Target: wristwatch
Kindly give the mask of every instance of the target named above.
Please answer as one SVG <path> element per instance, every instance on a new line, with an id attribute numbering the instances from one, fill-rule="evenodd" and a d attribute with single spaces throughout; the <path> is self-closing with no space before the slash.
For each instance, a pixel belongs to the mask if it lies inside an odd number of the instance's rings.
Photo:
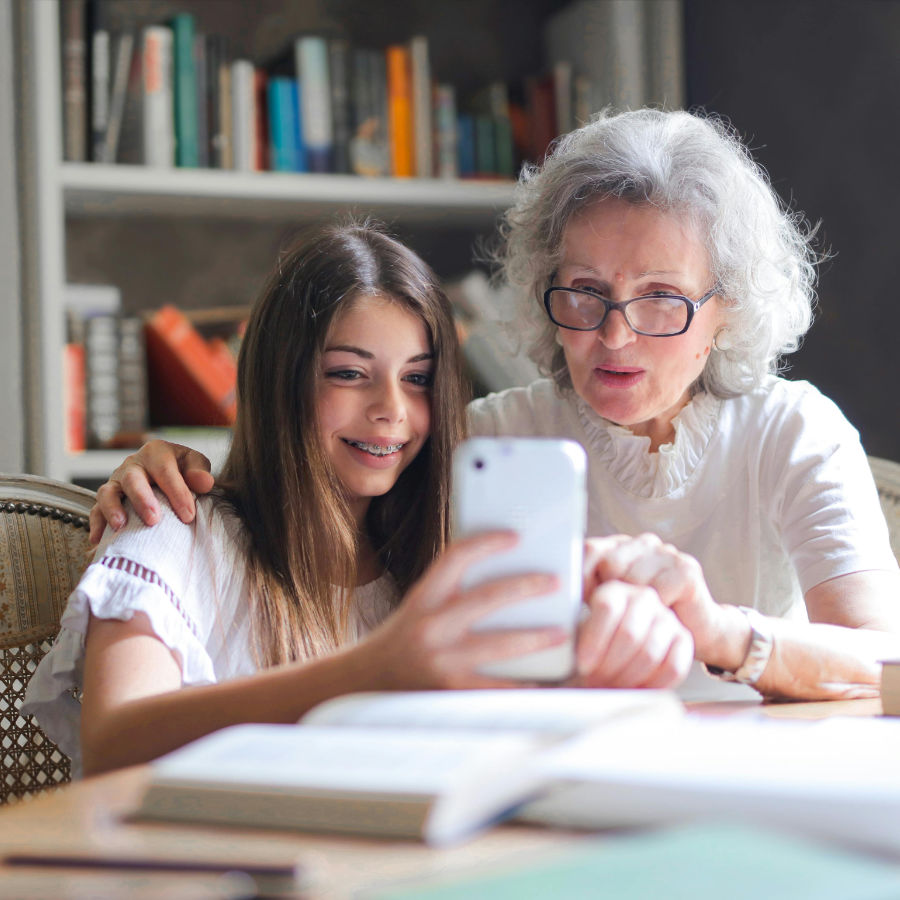
<path id="1" fill-rule="evenodd" d="M 707 673 L 720 680 L 755 686 L 765 670 L 774 649 L 774 634 L 768 619 L 756 610 L 745 606 L 736 607 L 746 616 L 751 629 L 751 641 L 746 657 L 738 668 L 733 673 L 715 666 L 706 665 Z"/>

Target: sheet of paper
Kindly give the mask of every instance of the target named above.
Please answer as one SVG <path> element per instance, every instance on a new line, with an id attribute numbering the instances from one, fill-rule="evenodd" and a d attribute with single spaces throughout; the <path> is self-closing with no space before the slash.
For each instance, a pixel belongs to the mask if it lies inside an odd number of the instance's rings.
<path id="1" fill-rule="evenodd" d="M 566 735 L 576 733 L 597 724 L 631 714 L 659 714 L 668 717 L 681 714 L 681 705 L 672 692 L 647 690 L 598 690 L 549 688 L 534 689 L 467 691 L 436 691 L 353 694 L 322 704 L 304 717 L 303 724 L 374 727 L 412 727 L 444 730 L 464 727 L 468 729 L 530 731 L 546 734 Z"/>

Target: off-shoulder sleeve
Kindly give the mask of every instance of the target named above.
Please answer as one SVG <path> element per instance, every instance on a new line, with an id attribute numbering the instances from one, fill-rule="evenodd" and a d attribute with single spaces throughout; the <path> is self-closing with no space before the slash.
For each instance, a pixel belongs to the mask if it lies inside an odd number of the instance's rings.
<path id="1" fill-rule="evenodd" d="M 131 511 L 127 525 L 118 533 L 107 532 L 92 561 L 67 603 L 56 642 L 30 679 L 22 713 L 34 715 L 45 732 L 73 761 L 74 770 L 80 771 L 80 704 L 76 698 L 82 686 L 85 636 L 91 613 L 97 618 L 128 621 L 138 612 L 145 614 L 155 635 L 172 650 L 181 667 L 183 685 L 207 684 L 255 670 L 249 650 L 249 619 L 247 613 L 245 570 L 236 534 L 209 500 L 198 500 L 196 520 L 187 526 L 178 519 L 160 494 L 161 522 L 148 528 Z"/>

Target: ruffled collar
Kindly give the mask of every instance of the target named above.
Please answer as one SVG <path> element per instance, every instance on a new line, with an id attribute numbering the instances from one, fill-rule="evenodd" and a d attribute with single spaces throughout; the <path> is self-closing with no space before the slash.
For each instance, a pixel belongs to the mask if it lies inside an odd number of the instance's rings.
<path id="1" fill-rule="evenodd" d="M 602 463 L 609 473 L 624 489 L 638 497 L 648 499 L 668 496 L 680 488 L 689 480 L 699 464 L 715 430 L 723 401 L 703 391 L 697 395 L 674 417 L 675 439 L 670 443 L 661 445 L 658 452 L 650 453 L 650 437 L 634 435 L 629 429 L 615 424 L 601 417 L 579 395 L 574 395 L 575 407 L 589 443 L 593 459 Z"/>

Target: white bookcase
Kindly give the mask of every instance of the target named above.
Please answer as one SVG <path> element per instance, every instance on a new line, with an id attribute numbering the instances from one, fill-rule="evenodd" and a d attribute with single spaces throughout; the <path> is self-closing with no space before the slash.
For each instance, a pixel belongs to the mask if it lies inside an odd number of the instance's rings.
<path id="1" fill-rule="evenodd" d="M 464 227 L 474 234 L 491 232 L 498 214 L 512 201 L 513 185 L 502 183 L 271 173 L 242 173 L 218 170 L 159 169 L 63 162 L 62 135 L 59 9 L 57 0 L 34 0 L 21 4 L 23 134 L 23 170 L 25 274 L 27 454 L 28 471 L 64 480 L 105 478 L 129 451 L 102 450 L 71 454 L 65 448 L 62 359 L 65 338 L 63 296 L 66 279 L 67 225 L 79 217 L 217 217 L 309 221 L 349 209 L 370 210 L 380 217 L 421 228 Z"/>

